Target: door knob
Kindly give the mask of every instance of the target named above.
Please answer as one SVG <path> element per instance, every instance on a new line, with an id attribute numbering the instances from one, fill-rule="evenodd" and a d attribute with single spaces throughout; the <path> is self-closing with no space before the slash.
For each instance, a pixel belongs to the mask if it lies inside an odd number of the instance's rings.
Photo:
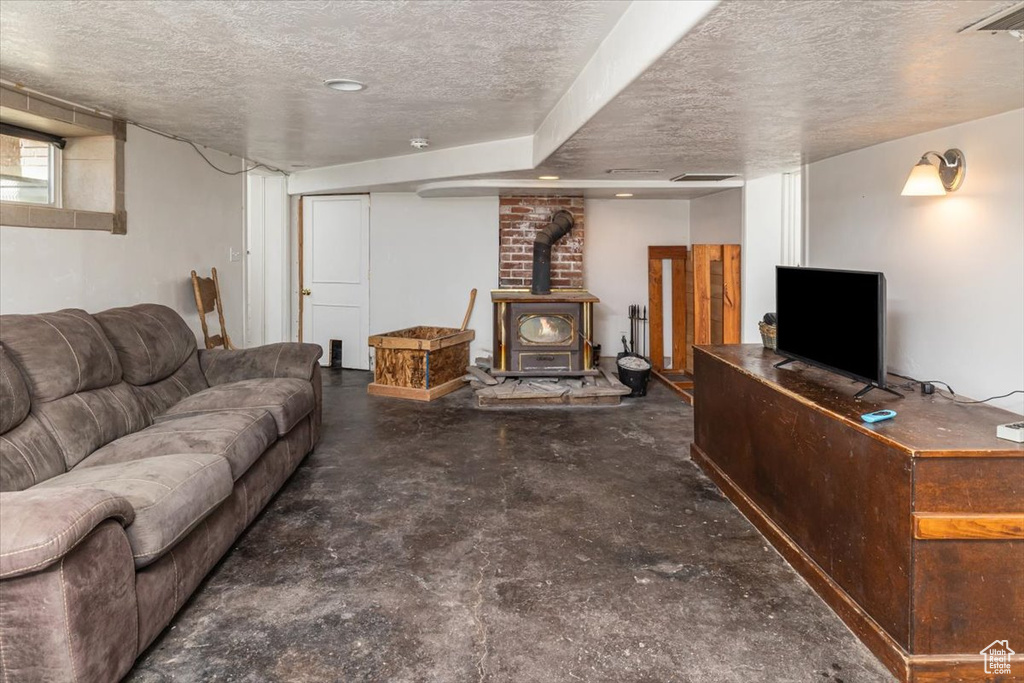
<path id="1" fill-rule="evenodd" d="M 300 293 L 304 296 L 308 296 L 311 295 L 311 290 L 308 288 L 302 288 Z"/>

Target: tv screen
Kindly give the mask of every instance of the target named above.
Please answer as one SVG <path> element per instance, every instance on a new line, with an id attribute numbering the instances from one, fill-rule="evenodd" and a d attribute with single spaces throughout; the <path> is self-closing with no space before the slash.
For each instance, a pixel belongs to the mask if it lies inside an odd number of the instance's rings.
<path id="1" fill-rule="evenodd" d="M 777 353 L 786 357 L 816 365 L 862 381 L 884 387 L 886 378 L 885 347 L 886 294 L 884 274 L 878 272 L 867 272 L 788 267 L 779 266 L 777 270 Z"/>

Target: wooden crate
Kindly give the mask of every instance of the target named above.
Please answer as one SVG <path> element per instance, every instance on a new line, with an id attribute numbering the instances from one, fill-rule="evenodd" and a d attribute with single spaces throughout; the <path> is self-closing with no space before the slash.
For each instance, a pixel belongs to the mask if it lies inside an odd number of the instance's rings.
<path id="1" fill-rule="evenodd" d="M 369 337 L 369 345 L 375 348 L 375 371 L 374 382 L 368 385 L 368 394 L 424 401 L 429 401 L 452 392 L 464 385 L 463 377 L 469 364 L 469 344 L 475 337 L 475 331 L 443 327 L 417 326 Z"/>

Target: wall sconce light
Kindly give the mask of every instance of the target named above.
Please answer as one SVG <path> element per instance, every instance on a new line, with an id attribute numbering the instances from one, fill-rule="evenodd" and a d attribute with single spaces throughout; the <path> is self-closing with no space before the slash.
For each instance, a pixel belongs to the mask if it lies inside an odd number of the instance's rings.
<path id="1" fill-rule="evenodd" d="M 926 152 L 912 170 L 901 193 L 904 196 L 942 196 L 949 192 L 956 191 L 962 184 L 966 171 L 964 154 L 958 149 L 949 149 L 943 154 L 933 151 Z M 929 160 L 929 156 L 935 156 L 938 160 L 937 167 Z"/>

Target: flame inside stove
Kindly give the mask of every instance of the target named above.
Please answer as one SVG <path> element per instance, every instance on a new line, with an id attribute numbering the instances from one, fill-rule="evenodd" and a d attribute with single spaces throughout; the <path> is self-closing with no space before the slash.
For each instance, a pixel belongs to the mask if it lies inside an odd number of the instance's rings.
<path id="1" fill-rule="evenodd" d="M 534 315 L 525 318 L 520 325 L 520 335 L 523 340 L 533 344 L 562 344 L 571 341 L 573 327 L 572 323 L 563 316 L 553 315 Z"/>

